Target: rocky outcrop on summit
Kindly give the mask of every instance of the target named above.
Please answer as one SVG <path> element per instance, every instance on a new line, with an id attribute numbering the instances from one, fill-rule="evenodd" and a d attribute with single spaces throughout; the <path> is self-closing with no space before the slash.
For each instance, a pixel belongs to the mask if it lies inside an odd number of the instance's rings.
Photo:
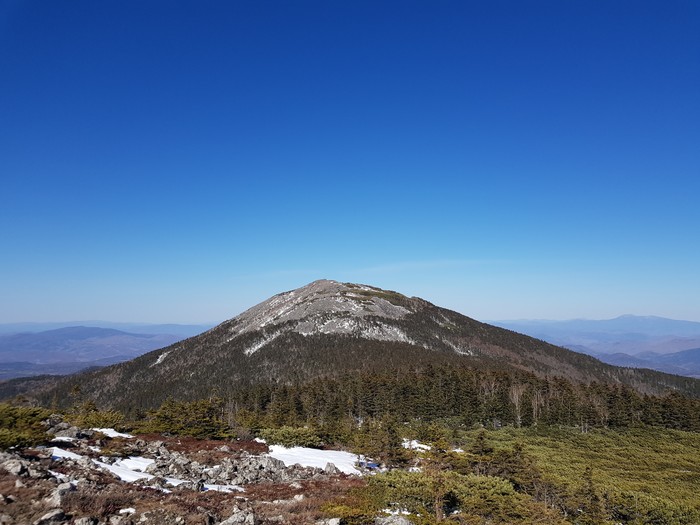
<path id="1" fill-rule="evenodd" d="M 304 336 L 325 335 L 341 335 L 372 340 L 413 343 L 413 339 L 393 321 L 401 320 L 425 307 L 427 303 L 418 299 L 410 299 L 393 292 L 387 292 L 375 287 L 345 283 L 328 280 L 320 280 L 298 289 L 279 294 L 257 305 L 217 328 L 217 332 L 223 330 L 226 335 L 223 344 L 231 343 L 245 334 L 254 333 L 258 334 L 243 350 L 244 355 L 249 355 L 263 348 L 282 335 L 293 333 Z"/>
<path id="2" fill-rule="evenodd" d="M 317 280 L 299 289 L 279 294 L 251 308 L 223 325 L 233 333 L 240 334 L 291 321 L 297 323 L 293 325 L 301 333 L 311 333 L 325 325 L 324 321 L 329 317 L 360 319 L 371 316 L 398 319 L 418 310 L 422 301 L 409 299 L 392 292 L 385 292 L 378 288 L 364 285 L 346 284 L 330 280 Z M 336 328 L 337 332 L 348 333 L 347 328 L 339 323 Z M 330 328 L 323 333 L 332 333 Z"/>

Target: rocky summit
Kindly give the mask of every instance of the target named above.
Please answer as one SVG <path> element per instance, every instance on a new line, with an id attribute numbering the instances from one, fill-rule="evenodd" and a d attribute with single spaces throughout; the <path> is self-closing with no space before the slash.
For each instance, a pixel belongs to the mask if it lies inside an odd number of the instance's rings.
<path id="1" fill-rule="evenodd" d="M 233 338 L 246 333 L 264 330 L 267 336 L 243 352 L 248 356 L 284 333 L 293 332 L 306 336 L 325 334 L 340 334 L 375 340 L 407 342 L 411 340 L 406 333 L 389 322 L 401 319 L 425 306 L 423 300 L 409 299 L 392 292 L 387 292 L 371 286 L 341 283 L 330 280 L 317 280 L 299 289 L 279 294 L 257 305 L 224 324 Z"/>

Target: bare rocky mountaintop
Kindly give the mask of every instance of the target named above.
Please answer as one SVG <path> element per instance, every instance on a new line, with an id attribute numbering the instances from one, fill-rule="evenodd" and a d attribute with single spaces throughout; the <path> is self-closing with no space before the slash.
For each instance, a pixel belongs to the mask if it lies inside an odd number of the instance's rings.
<path id="1" fill-rule="evenodd" d="M 243 351 L 248 355 L 285 333 L 293 332 L 305 336 L 324 334 L 341 334 L 375 340 L 409 342 L 410 338 L 400 329 L 381 320 L 398 320 L 425 307 L 426 302 L 416 299 L 410 299 L 397 293 L 384 291 L 375 287 L 325 280 L 317 280 L 301 288 L 276 295 L 223 324 L 232 338 L 248 333 L 263 330 L 269 335 Z"/>
<path id="2" fill-rule="evenodd" d="M 240 333 L 290 321 L 301 321 L 297 325 L 299 333 L 351 333 L 354 328 L 334 323 L 330 325 L 325 319 L 330 315 L 352 320 L 351 325 L 356 326 L 356 321 L 368 316 L 386 317 L 393 319 L 401 318 L 418 308 L 409 309 L 410 300 L 393 292 L 385 292 L 375 287 L 338 282 L 330 280 L 317 280 L 301 288 L 276 295 L 246 311 L 229 322 L 233 331 Z M 405 305 L 392 303 L 388 298 L 392 298 L 396 302 L 406 303 Z"/>

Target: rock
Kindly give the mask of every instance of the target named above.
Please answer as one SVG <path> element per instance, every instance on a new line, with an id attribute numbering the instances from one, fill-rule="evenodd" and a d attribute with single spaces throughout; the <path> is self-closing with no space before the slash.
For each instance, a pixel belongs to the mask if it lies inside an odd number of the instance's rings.
<path id="1" fill-rule="evenodd" d="M 339 518 L 332 518 L 328 519 L 315 521 L 315 525 L 340 525 L 341 523 L 341 519 Z"/>
<path id="2" fill-rule="evenodd" d="M 99 521 L 97 518 L 89 517 L 84 517 L 76 520 L 75 520 L 73 525 L 97 525 Z"/>
<path id="3" fill-rule="evenodd" d="M 336 466 L 334 463 L 328 462 L 325 467 L 324 472 L 329 475 L 337 475 L 341 474 L 341 472 Z"/>
<path id="4" fill-rule="evenodd" d="M 10 504 L 15 502 L 17 498 L 13 495 L 6 496 L 2 494 L 0 494 L 0 502 L 4 504 Z"/>
<path id="5" fill-rule="evenodd" d="M 4 514 L 0 515 L 0 525 L 13 525 L 15 522 L 13 518 L 9 515 L 7 514 Z"/>
<path id="6" fill-rule="evenodd" d="M 54 428 L 60 429 L 54 432 L 55 437 L 73 438 L 77 439 L 80 433 L 80 429 L 75 426 L 69 426 L 65 423 L 61 423 Z M 67 429 L 62 427 L 67 426 Z"/>
<path id="7" fill-rule="evenodd" d="M 96 432 L 91 429 L 80 429 L 77 436 L 80 439 L 90 439 L 94 437 L 96 433 Z"/>
<path id="8" fill-rule="evenodd" d="M 377 517 L 374 522 L 374 525 L 413 525 L 411 521 L 404 517 L 396 515 L 389 516 Z"/>
<path id="9" fill-rule="evenodd" d="M 298 495 L 294 495 L 293 500 L 297 502 L 300 502 L 304 500 L 305 499 L 305 495 L 303 494 L 296 494 Z"/>
<path id="10" fill-rule="evenodd" d="M 59 508 L 60 509 L 54 509 L 45 514 L 40 518 L 32 523 L 34 525 L 44 525 L 61 524 L 68 521 L 69 517 L 65 514 L 63 510 Z"/>
<path id="11" fill-rule="evenodd" d="M 47 433 L 52 434 L 56 431 L 57 426 L 62 423 L 62 416 L 58 414 L 53 414 L 41 423 L 47 428 Z"/>
<path id="12" fill-rule="evenodd" d="M 24 476 L 28 474 L 28 462 L 23 461 L 19 459 L 10 459 L 3 462 L 0 466 L 9 473 L 18 476 Z"/>
<path id="13" fill-rule="evenodd" d="M 245 510 L 240 509 L 236 509 L 232 515 L 227 519 L 221 522 L 220 525 L 235 525 L 239 524 L 248 525 L 255 525 L 255 517 L 253 512 Z"/>
<path id="14" fill-rule="evenodd" d="M 71 483 L 60 483 L 53 491 L 50 497 L 46 498 L 45 501 L 47 504 L 53 507 L 60 507 L 64 496 L 75 489 Z"/>

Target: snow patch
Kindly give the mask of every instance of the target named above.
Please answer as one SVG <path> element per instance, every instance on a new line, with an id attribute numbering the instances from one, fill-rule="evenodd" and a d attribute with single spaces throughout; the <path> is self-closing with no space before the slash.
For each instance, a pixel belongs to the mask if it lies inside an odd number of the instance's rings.
<path id="1" fill-rule="evenodd" d="M 360 475 L 360 471 L 354 466 L 358 460 L 357 455 L 348 452 L 329 450 L 322 450 L 303 447 L 295 447 L 289 448 L 278 445 L 271 445 L 269 455 L 270 456 L 284 462 L 287 467 L 298 463 L 303 466 L 320 468 L 324 469 L 328 463 L 333 463 L 342 473 Z"/>
<path id="2" fill-rule="evenodd" d="M 125 459 L 120 460 L 114 463 L 115 466 L 122 467 L 126 468 L 133 471 L 141 472 L 145 472 L 148 466 L 156 462 L 152 459 L 137 456 L 135 457 L 129 457 Z"/>
<path id="3" fill-rule="evenodd" d="M 252 345 L 243 352 L 247 356 L 251 355 L 260 349 L 267 344 L 275 339 L 281 335 L 281 332 L 276 332 L 264 338 L 260 341 Z"/>
<path id="4" fill-rule="evenodd" d="M 77 460 L 82 458 L 82 456 L 66 450 L 62 449 L 58 447 L 52 447 L 52 458 L 57 459 L 64 458 Z"/>
<path id="5" fill-rule="evenodd" d="M 441 339 L 443 343 L 444 343 L 457 353 L 463 355 L 473 356 L 475 354 L 471 348 L 465 348 L 461 346 L 457 345 L 451 341 L 446 339 Z"/>
<path id="6" fill-rule="evenodd" d="M 97 431 L 102 433 L 108 437 L 113 438 L 133 438 L 134 436 L 126 433 L 122 433 L 118 432 L 111 428 L 92 428 L 91 430 Z"/>
<path id="7" fill-rule="evenodd" d="M 166 351 L 168 352 L 163 352 L 158 358 L 151 366 L 152 367 L 161 364 L 170 353 L 172 351 Z"/>
<path id="8" fill-rule="evenodd" d="M 110 472 L 121 480 L 127 482 L 133 482 L 142 479 L 154 479 L 153 475 L 143 472 L 154 460 L 147 458 L 135 456 L 123 459 L 111 464 L 92 459 L 92 462 L 98 467 Z M 75 460 L 79 460 L 85 457 L 57 447 L 53 447 L 52 452 L 52 458 L 55 459 L 65 458 Z M 204 489 L 225 492 L 241 492 L 245 489 L 236 485 L 215 485 L 204 485 Z M 176 486 L 187 481 L 174 478 L 166 478 L 166 482 L 171 485 Z"/>
<path id="9" fill-rule="evenodd" d="M 77 441 L 77 438 L 64 436 L 57 436 L 59 437 L 54 437 L 53 436 L 52 441 L 57 442 L 70 442 Z"/>
<path id="10" fill-rule="evenodd" d="M 382 323 L 378 323 L 368 327 L 364 327 L 361 332 L 361 335 L 366 338 L 370 339 L 386 341 L 396 341 L 401 342 L 414 343 L 414 341 L 407 336 L 405 332 L 398 327 Z"/>
<path id="11" fill-rule="evenodd" d="M 426 451 L 431 450 L 431 446 L 427 445 L 421 443 L 416 440 L 412 440 L 404 439 L 403 442 L 403 447 L 407 449 L 412 450 Z"/>

